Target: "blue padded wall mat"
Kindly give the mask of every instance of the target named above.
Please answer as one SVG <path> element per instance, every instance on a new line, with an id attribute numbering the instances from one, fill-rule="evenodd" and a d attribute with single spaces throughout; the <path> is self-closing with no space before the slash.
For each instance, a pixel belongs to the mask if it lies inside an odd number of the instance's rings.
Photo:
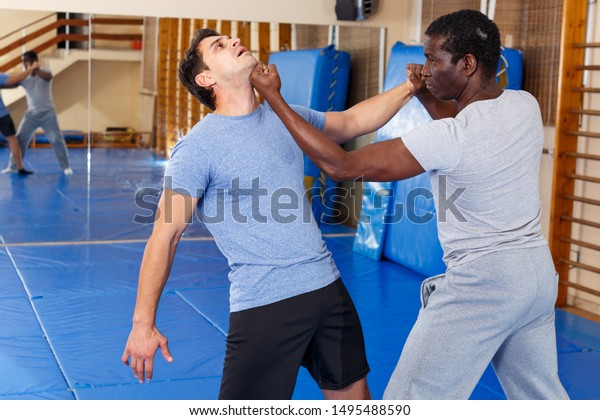
<path id="1" fill-rule="evenodd" d="M 336 50 L 332 44 L 324 48 L 287 51 L 271 53 L 269 57 L 269 63 L 276 65 L 282 82 L 281 94 L 288 103 L 307 107 L 319 111 L 343 111 L 346 107 L 347 93 L 350 77 L 350 56 L 348 52 Z M 335 213 L 335 200 L 337 183 L 325 176 L 316 165 L 305 156 L 305 183 L 309 184 L 312 197 L 312 208 L 318 223 L 333 223 Z"/>
<path id="2" fill-rule="evenodd" d="M 345 110 L 350 71 L 350 56 L 348 52 L 336 50 L 332 44 L 324 48 L 286 51 L 271 53 L 269 57 L 269 63 L 276 65 L 282 81 L 281 93 L 285 100 L 291 104 L 302 105 L 318 111 L 338 111 Z"/>
<path id="3" fill-rule="evenodd" d="M 443 252 L 439 242 L 436 222 L 437 214 L 434 205 L 429 176 L 425 173 L 408 180 L 393 182 L 371 182 L 364 184 L 367 191 L 363 196 L 361 214 L 354 247 L 356 251 L 375 259 L 384 257 L 414 270 L 426 276 L 432 276 L 445 271 L 445 265 L 442 260 Z M 413 98 L 383 127 L 377 133 L 376 141 L 400 137 L 417 126 L 429 122 L 431 118 L 417 99 Z M 385 92 L 406 81 L 405 67 L 409 63 L 424 63 L 423 46 L 408 45 L 398 42 L 392 47 L 384 87 Z M 518 50 L 503 47 L 498 69 L 500 86 L 509 89 L 520 89 L 522 84 L 522 53 Z"/>
<path id="4" fill-rule="evenodd" d="M 354 250 L 375 259 L 379 259 L 382 255 L 395 262 L 426 275 L 433 275 L 443 271 L 445 267 L 441 261 L 442 251 L 437 238 L 436 213 L 432 200 L 424 200 L 420 197 L 407 203 L 408 192 L 419 187 L 430 191 L 431 187 L 426 173 L 408 180 L 399 182 L 367 182 L 364 188 L 369 192 L 363 195 L 361 215 L 354 245 Z M 401 136 L 418 125 L 432 120 L 417 100 L 413 98 L 383 127 L 377 133 L 376 141 L 382 141 Z M 405 67 L 407 63 L 422 61 L 423 54 L 421 46 L 407 46 L 398 42 L 392 49 L 386 74 L 384 90 L 389 90 L 405 81 Z M 414 216 L 428 215 L 429 219 L 427 223 L 417 223 Z"/>

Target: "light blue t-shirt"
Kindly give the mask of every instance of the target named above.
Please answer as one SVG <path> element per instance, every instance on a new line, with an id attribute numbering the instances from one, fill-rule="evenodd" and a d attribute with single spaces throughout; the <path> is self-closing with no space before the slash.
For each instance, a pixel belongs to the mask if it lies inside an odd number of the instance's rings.
<path id="1" fill-rule="evenodd" d="M 52 97 L 52 79 L 48 80 L 45 80 L 38 76 L 34 75 L 30 75 L 20 82 L 20 84 L 25 90 L 28 107 L 28 111 L 31 111 L 35 113 L 41 112 L 52 111 L 55 109 L 54 103 Z M 45 72 L 51 73 L 49 68 L 39 68 Z"/>
<path id="2" fill-rule="evenodd" d="M 262 306 L 324 287 L 336 280 L 340 275 L 323 240 L 307 199 L 303 182 L 303 154 L 283 124 L 270 108 L 260 105 L 257 110 L 248 115 L 235 117 L 210 114 L 205 117 L 184 137 L 175 146 L 165 173 L 165 187 L 196 197 L 202 197 L 196 215 L 205 223 L 230 266 L 230 308 L 232 312 Z M 322 129 L 325 123 L 325 114 L 302 107 L 294 107 L 299 114 L 317 128 Z"/>
<path id="3" fill-rule="evenodd" d="M 5 117 L 3 116 L 9 115 L 9 113 L 2 99 L 1 92 L 0 94 L 0 117 Z M 8 75 L 4 73 L 0 73 L 0 87 L 6 84 L 9 78 L 9 76 Z"/>
<path id="4" fill-rule="evenodd" d="M 470 261 L 494 251 L 542 246 L 548 244 L 542 233 L 540 220 L 541 208 L 539 184 L 540 163 L 544 138 L 543 127 L 539 106 L 535 98 L 525 91 L 505 90 L 498 98 L 471 103 L 454 118 L 446 118 L 423 125 L 402 136 L 404 144 L 430 176 L 438 218 L 438 234 L 444 253 L 444 260 L 449 268 L 453 265 Z"/>

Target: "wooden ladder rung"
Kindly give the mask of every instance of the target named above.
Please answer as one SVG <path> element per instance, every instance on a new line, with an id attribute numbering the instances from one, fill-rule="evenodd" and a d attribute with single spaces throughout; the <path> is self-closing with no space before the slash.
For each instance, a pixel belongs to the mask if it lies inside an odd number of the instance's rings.
<path id="1" fill-rule="evenodd" d="M 568 113 L 574 114 L 585 115 L 600 116 L 600 110 L 579 109 L 570 109 L 569 108 Z"/>
<path id="2" fill-rule="evenodd" d="M 600 160 L 600 155 L 588 154 L 573 152 L 563 152 L 562 155 L 567 157 L 571 157 L 575 158 L 593 160 Z"/>
<path id="3" fill-rule="evenodd" d="M 592 43 L 576 43 L 572 44 L 572 47 L 575 48 L 600 48 L 600 43 L 594 42 Z"/>
<path id="4" fill-rule="evenodd" d="M 600 229 L 600 223 L 595 222 L 577 218 L 574 218 L 571 216 L 564 215 L 560 217 L 561 222 L 562 221 L 567 221 L 583 225 Z"/>
<path id="5" fill-rule="evenodd" d="M 593 177 L 587 176 L 571 173 L 567 174 L 564 174 L 565 177 L 571 179 L 583 181 L 596 183 L 600 183 L 600 178 Z"/>
<path id="6" fill-rule="evenodd" d="M 600 296 L 600 292 L 596 290 L 583 286 L 579 284 L 560 280 L 559 284 L 563 285 L 591 294 L 595 296 Z M 583 267 L 579 267 L 577 268 L 582 268 L 583 270 Z M 572 264 L 570 264 L 574 266 L 576 265 Z"/>
<path id="7" fill-rule="evenodd" d="M 571 88 L 572 93 L 573 92 L 590 93 L 600 93 L 600 88 L 580 87 L 575 87 Z"/>
<path id="8" fill-rule="evenodd" d="M 586 137 L 596 138 L 600 138 L 600 133 L 590 132 L 581 131 L 567 130 L 566 133 L 568 135 Z"/>
<path id="9" fill-rule="evenodd" d="M 579 202 L 586 204 L 597 205 L 595 206 L 600 206 L 600 201 L 584 197 L 577 196 L 566 194 L 562 195 L 562 199 L 569 200 Z"/>
<path id="10" fill-rule="evenodd" d="M 599 274 L 600 274 L 600 268 L 595 267 L 585 264 L 570 260 L 569 259 L 559 258 L 559 261 L 565 264 L 568 264 L 574 267 L 580 268 L 589 271 Z M 595 293 L 597 293 L 600 297 L 600 291 L 595 291 Z"/>
<path id="11" fill-rule="evenodd" d="M 584 70 L 595 71 L 600 70 L 600 65 L 576 65 L 576 70 L 581 70 L 586 71 Z"/>
<path id="12" fill-rule="evenodd" d="M 595 250 L 596 251 L 600 251 L 600 245 L 593 244 L 588 242 L 577 240 L 570 238 L 561 237 L 560 240 L 563 242 L 589 249 Z"/>

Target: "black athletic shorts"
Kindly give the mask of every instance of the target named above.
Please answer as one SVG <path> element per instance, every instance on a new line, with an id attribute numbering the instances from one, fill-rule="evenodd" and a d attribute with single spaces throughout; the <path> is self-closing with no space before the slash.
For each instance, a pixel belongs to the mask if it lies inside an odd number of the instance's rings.
<path id="1" fill-rule="evenodd" d="M 291 399 L 300 366 L 305 366 L 321 389 L 336 390 L 345 388 L 366 376 L 370 369 L 367 362 L 362 329 L 356 309 L 342 281 L 339 279 L 326 287 L 264 306 L 231 313 L 225 360 L 219 398 L 227 400 L 238 400 Z"/>
<path id="2" fill-rule="evenodd" d="M 15 127 L 12 119 L 10 115 L 6 115 L 2 117 L 0 117 L 0 132 L 6 137 L 15 135 L 16 133 Z"/>

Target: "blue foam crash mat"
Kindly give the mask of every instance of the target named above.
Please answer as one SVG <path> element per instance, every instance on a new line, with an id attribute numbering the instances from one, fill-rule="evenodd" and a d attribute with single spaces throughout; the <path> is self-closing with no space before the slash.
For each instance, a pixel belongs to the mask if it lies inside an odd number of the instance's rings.
<path id="1" fill-rule="evenodd" d="M 63 321 L 65 328 L 59 328 L 58 319 L 63 313 L 59 306 L 67 301 L 58 300 L 47 304 L 45 308 L 40 305 L 40 313 L 45 322 L 53 322 L 56 326 L 49 333 L 66 375 L 76 390 L 106 386 L 137 383 L 130 370 L 120 360 L 130 331 L 133 297 L 129 299 L 113 299 L 112 310 L 89 307 L 85 310 L 85 302 L 73 305 L 86 313 L 81 317 L 83 321 L 80 326 L 75 319 Z M 156 325 L 169 340 L 169 347 L 175 360 L 171 363 L 166 362 L 159 351 L 155 358 L 155 379 L 159 381 L 220 376 L 225 347 L 225 337 L 210 323 L 176 295 L 168 294 L 162 296 Z M 102 326 L 98 328 L 89 328 L 95 319 Z M 90 366 L 102 366 L 102 369 L 90 369 Z M 111 299 L 107 297 L 104 301 L 108 303 Z M 104 321 L 106 326 L 102 327 Z"/>
<path id="2" fill-rule="evenodd" d="M 229 288 L 218 288 L 216 289 L 200 289 L 177 291 L 178 295 L 189 304 L 203 317 L 217 328 L 225 337 L 229 327 Z"/>
<path id="3" fill-rule="evenodd" d="M 392 261 L 428 276 L 442 272 L 446 269 L 441 259 L 443 253 L 437 237 L 436 212 L 432 201 L 422 194 L 415 197 L 409 195 L 411 191 L 431 191 L 431 185 L 427 174 L 422 174 L 409 180 L 394 182 L 369 182 L 364 187 L 366 192 L 363 196 L 361 214 L 354 247 L 355 251 L 374 259 L 378 259 L 384 256 Z M 417 99 L 413 98 L 383 127 L 377 133 L 376 142 L 399 137 L 421 124 L 431 121 L 430 117 Z M 383 89 L 387 91 L 401 84 L 406 80 L 405 69 L 407 63 L 418 63 L 423 61 L 423 50 L 421 46 L 409 46 L 397 42 L 392 48 Z"/>
<path id="4" fill-rule="evenodd" d="M 140 385 L 120 359 L 130 330 L 140 265 L 149 229 L 124 221 L 136 189 L 147 185 L 160 187 L 164 162 L 144 150 L 92 149 L 93 173 L 88 184 L 85 155 L 73 148 L 72 159 L 76 173 L 69 178 L 57 172 L 56 160 L 51 149 L 31 149 L 28 160 L 42 176 L 22 177 L 6 175 L 0 178 L 0 240 L 3 244 L 0 251 L 0 400 L 81 399 L 154 400 L 215 400 L 218 394 L 225 351 L 225 333 L 228 323 L 228 265 L 213 239 L 202 235 L 202 225 L 195 231 L 191 225 L 179 247 L 158 311 L 157 326 L 167 336 L 175 361 L 169 364 L 157 353 L 154 381 Z M 425 275 L 386 259 L 378 261 L 353 251 L 354 235 L 328 225 L 325 238 L 361 318 L 371 372 L 367 378 L 374 399 L 381 398 L 420 308 L 419 290 Z M 599 399 L 600 325 L 559 309 L 556 313 L 559 374 L 572 399 Z M 487 368 L 470 399 L 500 399 L 504 397 L 493 371 Z M 306 370 L 301 368 L 293 399 L 323 399 L 322 394 Z M 0 149 L 0 158 L 7 158 L 7 149 Z M 106 237 L 117 238 L 113 241 L 97 241 Z M 82 243 L 70 241 L 82 237 Z"/>
<path id="5" fill-rule="evenodd" d="M 26 293 L 22 286 L 22 284 L 18 274 L 14 266 L 7 253 L 6 248 L 0 248 L 0 298 L 26 297 Z"/>
<path id="6" fill-rule="evenodd" d="M 557 334 L 568 341 L 567 345 L 572 348 L 587 349 L 600 350 L 600 324 L 583 318 L 560 309 L 556 309 L 556 324 Z"/>
<path id="7" fill-rule="evenodd" d="M 348 52 L 336 50 L 333 45 L 324 48 L 287 51 L 272 53 L 269 57 L 269 63 L 276 65 L 282 82 L 281 93 L 284 99 L 290 104 L 301 105 L 319 111 L 341 111 L 345 109 L 350 76 L 350 56 Z M 335 207 L 335 200 L 337 183 L 326 177 L 314 163 L 305 156 L 305 184 L 309 190 L 312 197 L 312 209 L 318 223 L 328 224 L 334 221 Z"/>
<path id="8" fill-rule="evenodd" d="M 350 56 L 348 52 L 335 50 L 334 45 L 325 48 L 285 51 L 270 54 L 268 63 L 276 65 L 282 81 L 281 94 L 290 104 L 302 105 L 320 111 L 337 111 L 345 109 L 350 70 Z"/>
<path id="9" fill-rule="evenodd" d="M 437 235 L 437 213 L 435 208 L 428 174 L 424 173 L 411 179 L 393 182 L 369 182 L 365 184 L 365 193 L 362 200 L 362 208 L 354 247 L 355 251 L 374 259 L 383 257 L 430 277 L 445 271 L 445 265 L 442 260 L 443 252 Z M 377 133 L 376 142 L 400 137 L 417 126 L 429 122 L 431 118 L 417 99 L 413 98 L 383 127 Z M 392 48 L 384 85 L 385 92 L 405 82 L 406 78 L 405 70 L 408 63 L 424 63 L 423 47 L 418 45 L 408 45 L 398 42 Z M 498 79 L 502 88 L 511 89 L 520 89 L 522 82 L 522 52 L 504 47 L 498 67 Z"/>
<path id="10" fill-rule="evenodd" d="M 133 244 L 98 245 L 59 245 L 51 247 L 44 247 L 42 253 L 38 246 L 12 248 L 12 253 L 22 275 L 25 283 L 33 297 L 64 295 L 87 296 L 108 293 L 134 293 L 137 289 L 137 277 L 145 243 L 135 243 Z"/>
<path id="11" fill-rule="evenodd" d="M 22 337 L 0 338 L 0 366 L 2 366 L 2 375 L 0 381 L 0 399 L 17 395 L 50 392 L 65 392 L 69 388 L 48 343 L 44 337 L 33 337 Z"/>
<path id="12" fill-rule="evenodd" d="M 70 391 L 50 391 L 48 392 L 31 392 L 20 394 L 0 395 L 0 400 L 76 400 L 74 393 Z"/>
<path id="13" fill-rule="evenodd" d="M 25 298 L 11 298 L 13 299 L 0 298 L 0 338 L 23 337 L 43 337 L 44 335 L 29 300 Z"/>
<path id="14" fill-rule="evenodd" d="M 561 381 L 571 399 L 584 400 L 600 400 L 600 352 L 581 352 L 579 353 L 571 353 L 561 354 L 558 362 Z"/>
<path id="15" fill-rule="evenodd" d="M 221 376 L 192 379 L 163 381 L 159 380 L 154 380 L 148 383 L 141 384 L 137 383 L 97 387 L 91 388 L 83 388 L 77 390 L 78 398 L 84 400 L 217 400 L 221 380 Z"/>

